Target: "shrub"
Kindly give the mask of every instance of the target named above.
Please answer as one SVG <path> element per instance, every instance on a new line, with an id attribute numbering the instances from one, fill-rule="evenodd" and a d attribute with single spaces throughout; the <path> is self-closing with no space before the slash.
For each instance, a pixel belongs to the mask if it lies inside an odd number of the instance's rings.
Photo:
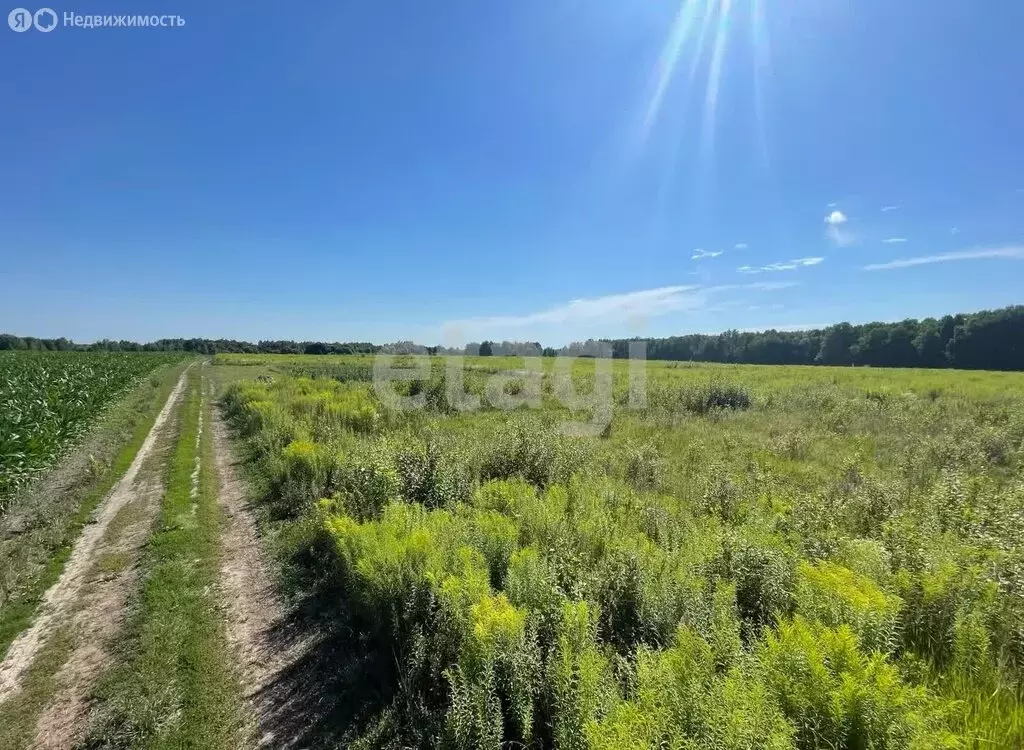
<path id="1" fill-rule="evenodd" d="M 554 648 L 557 638 L 557 631 L 565 598 L 557 586 L 554 573 L 549 564 L 534 547 L 525 547 L 514 552 L 510 559 L 505 579 L 504 591 L 513 604 L 529 612 L 536 625 L 540 642 L 546 653 Z"/>
<path id="2" fill-rule="evenodd" d="M 868 651 L 876 650 L 891 652 L 897 644 L 897 622 L 902 601 L 899 597 L 884 592 L 870 579 L 834 563 L 826 562 L 814 565 L 802 561 L 799 565 L 795 598 L 797 612 L 811 620 L 833 628 L 843 625 L 849 626 L 856 635 L 862 648 Z"/>
<path id="3" fill-rule="evenodd" d="M 982 621 L 987 624 L 996 593 L 996 585 L 983 577 L 978 570 L 949 561 L 916 574 L 903 571 L 896 577 L 896 587 L 905 603 L 902 619 L 904 646 L 941 669 L 951 666 L 958 649 L 958 628 L 970 627 L 973 631 Z M 968 644 L 960 643 L 959 648 L 964 649 Z M 962 632 L 960 638 L 966 638 L 968 633 Z"/>
<path id="4" fill-rule="evenodd" d="M 644 574 L 637 550 L 613 550 L 603 561 L 598 577 L 597 599 L 601 616 L 600 623 L 602 634 L 623 653 L 630 653 L 641 643 L 653 643 L 656 636 L 644 615 Z"/>
<path id="5" fill-rule="evenodd" d="M 451 506 L 469 499 L 471 492 L 469 473 L 465 461 L 457 454 L 451 451 L 444 452 L 435 440 L 429 438 L 424 442 L 397 449 L 395 460 L 402 496 L 409 501 L 421 503 L 428 508 L 435 508 Z"/>
<path id="6" fill-rule="evenodd" d="M 272 481 L 272 492 L 278 513 L 284 516 L 298 515 L 304 507 L 309 505 L 317 499 L 328 494 L 337 473 L 337 458 L 324 447 L 306 440 L 295 440 L 288 444 L 281 452 L 276 475 Z"/>
<path id="7" fill-rule="evenodd" d="M 502 428 L 493 439 L 481 463 L 481 480 L 486 481 L 496 479 L 508 479 L 519 478 L 539 488 L 545 487 L 555 479 L 558 445 L 550 431 L 530 425 L 523 421 L 516 421 Z"/>
<path id="8" fill-rule="evenodd" d="M 706 476 L 701 501 L 701 508 L 707 513 L 713 515 L 726 524 L 733 524 L 741 522 L 745 514 L 741 489 L 720 467 L 714 467 Z"/>
<path id="9" fill-rule="evenodd" d="M 884 545 L 873 539 L 855 539 L 841 539 L 835 555 L 835 561 L 857 573 L 883 585 L 892 578 L 892 564 L 891 555 Z"/>
<path id="10" fill-rule="evenodd" d="M 324 404 L 321 413 L 323 419 L 329 423 L 338 425 L 344 428 L 365 433 L 374 431 L 380 423 L 381 418 L 376 401 L 367 388 L 358 388 L 334 393 Z"/>
<path id="11" fill-rule="evenodd" d="M 559 750 L 585 750 L 588 746 L 586 731 L 593 721 L 609 709 L 616 694 L 609 660 L 596 645 L 597 612 L 585 602 L 563 604 L 556 648 L 549 661 L 546 681 L 553 731 L 553 746 Z"/>
<path id="12" fill-rule="evenodd" d="M 648 490 L 657 487 L 662 480 L 663 472 L 660 456 L 656 447 L 651 442 L 638 445 L 630 444 L 625 447 L 625 477 L 637 490 Z"/>
<path id="13" fill-rule="evenodd" d="M 638 653 L 635 698 L 617 702 L 607 715 L 588 727 L 590 747 L 605 750 L 664 747 L 681 748 L 713 748 L 725 750 L 791 749 L 794 731 L 755 672 L 747 668 L 736 667 L 723 674 L 718 673 L 712 650 L 706 642 L 691 630 L 681 627 L 671 648 L 658 652 L 644 649 Z"/>
<path id="14" fill-rule="evenodd" d="M 894 666 L 878 651 L 868 656 L 859 650 L 855 633 L 845 626 L 834 629 L 814 625 L 799 617 L 794 620 L 781 622 L 777 632 L 769 631 L 756 651 L 758 670 L 769 690 L 796 729 L 797 748 L 956 748 L 962 746 L 948 728 L 948 707 L 921 688 L 905 685 Z"/>
<path id="15" fill-rule="evenodd" d="M 744 635 L 749 641 L 766 626 L 773 624 L 778 617 L 787 615 L 792 611 L 796 572 L 796 557 L 792 550 L 779 539 L 766 533 L 741 526 L 740 533 L 729 535 L 724 545 L 720 564 L 723 577 L 735 583 L 738 612 L 744 624 Z"/>
<path id="16" fill-rule="evenodd" d="M 363 520 L 377 517 L 386 505 L 399 497 L 401 484 L 398 472 L 381 450 L 365 458 L 357 458 L 343 462 L 338 471 L 338 498 L 347 513 L 358 519 Z"/>
<path id="17" fill-rule="evenodd" d="M 471 514 L 469 518 L 468 536 L 473 546 L 481 551 L 487 561 L 491 585 L 496 589 L 503 588 L 510 561 L 517 548 L 518 527 L 512 520 L 499 513 L 488 511 L 478 511 Z"/>
<path id="18" fill-rule="evenodd" d="M 444 747 L 473 749 L 489 747 L 500 748 L 507 742 L 528 744 L 533 737 L 534 704 L 540 688 L 541 674 L 540 655 L 534 634 L 527 628 L 525 612 L 511 605 L 502 593 L 495 596 L 486 596 L 471 606 L 469 635 L 458 665 L 447 673 L 452 690 L 452 701 L 445 720 Z"/>
<path id="19" fill-rule="evenodd" d="M 252 436 L 252 444 L 258 456 L 266 457 L 273 456 L 290 443 L 304 437 L 302 428 L 297 421 L 278 404 L 267 401 L 258 401 L 248 404 L 242 417 L 243 431 L 249 430 Z"/>
<path id="20" fill-rule="evenodd" d="M 745 387 L 735 384 L 712 381 L 703 385 L 692 388 L 684 392 L 683 405 L 689 411 L 696 414 L 704 415 L 718 409 L 743 410 L 750 408 L 752 401 L 749 393 Z"/>
<path id="21" fill-rule="evenodd" d="M 498 480 L 488 481 L 480 485 L 475 494 L 474 503 L 477 507 L 493 510 L 506 515 L 514 516 L 519 514 L 524 505 L 531 503 L 536 499 L 537 489 L 520 479 L 510 480 Z"/>
<path id="22" fill-rule="evenodd" d="M 666 387 L 656 384 L 648 389 L 647 407 L 648 413 L 671 415 L 687 412 L 701 416 L 707 415 L 720 410 L 745 410 L 751 407 L 752 399 L 748 390 L 742 385 L 716 381 L 709 381 L 698 385 Z"/>

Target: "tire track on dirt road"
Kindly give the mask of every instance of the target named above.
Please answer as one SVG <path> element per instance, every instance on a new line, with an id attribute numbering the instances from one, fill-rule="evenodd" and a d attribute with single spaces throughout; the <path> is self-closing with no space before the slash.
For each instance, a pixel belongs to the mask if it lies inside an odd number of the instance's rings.
<path id="1" fill-rule="evenodd" d="M 126 621 L 128 603 L 138 585 L 140 573 L 138 565 L 144 546 L 150 538 L 165 490 L 166 465 L 178 434 L 182 399 L 178 399 L 139 474 L 132 499 L 115 516 L 97 547 L 85 587 L 70 617 L 70 623 L 58 624 L 74 633 L 74 644 L 70 654 L 52 680 L 53 693 L 36 723 L 32 750 L 57 750 L 74 746 L 81 740 L 87 728 L 90 695 L 100 677 L 115 657 L 112 646 Z"/>
<path id="2" fill-rule="evenodd" d="M 301 691 L 297 692 L 293 674 L 297 664 L 307 656 L 315 640 L 311 635 L 291 633 L 287 610 L 279 596 L 274 578 L 263 555 L 256 522 L 247 502 L 245 487 L 238 475 L 233 460 L 227 430 L 218 410 L 214 408 L 211 428 L 214 440 L 215 462 L 219 478 L 219 498 L 224 516 L 222 524 L 221 597 L 226 613 L 228 638 L 234 649 L 248 718 L 245 730 L 247 747 L 270 748 L 289 748 L 295 745 L 301 734 L 293 724 L 299 721 L 298 713 L 289 709 L 289 704 L 301 698 Z"/>
<path id="3" fill-rule="evenodd" d="M 184 391 L 189 368 L 185 369 L 164 405 L 126 473 L 117 483 L 95 513 L 94 520 L 84 528 L 58 581 L 46 591 L 33 623 L 14 640 L 0 666 L 0 706 L 17 691 L 24 676 L 55 627 L 70 616 L 88 581 L 88 575 L 97 559 L 97 549 L 103 539 L 112 520 L 137 496 L 136 482 L 142 466 L 152 452 L 157 439 L 174 406 Z"/>

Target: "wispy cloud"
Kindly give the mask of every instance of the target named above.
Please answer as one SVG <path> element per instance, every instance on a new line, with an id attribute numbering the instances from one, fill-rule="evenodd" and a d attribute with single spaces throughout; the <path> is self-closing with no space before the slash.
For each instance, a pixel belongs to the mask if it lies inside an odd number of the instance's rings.
<path id="1" fill-rule="evenodd" d="M 744 285 L 737 288 L 744 288 L 755 289 L 763 291 L 775 291 L 799 286 L 798 282 L 791 281 L 787 282 L 761 282 Z"/>
<path id="2" fill-rule="evenodd" d="M 952 226 L 950 231 L 952 235 L 956 235 L 960 233 L 960 228 L 956 226 Z"/>
<path id="3" fill-rule="evenodd" d="M 782 332 L 793 332 L 807 330 L 820 330 L 828 327 L 828 324 L 822 323 L 799 323 L 795 324 L 789 324 L 774 326 L 766 325 L 749 328 L 740 329 L 742 332 L 753 333 L 772 330 Z"/>
<path id="4" fill-rule="evenodd" d="M 853 234 L 846 229 L 849 219 L 841 210 L 836 209 L 827 214 L 824 220 L 826 227 L 826 235 L 832 242 L 838 246 L 845 246 L 853 244 L 855 238 Z"/>
<path id="5" fill-rule="evenodd" d="M 779 262 L 757 267 L 746 265 L 738 267 L 737 271 L 744 273 L 753 274 L 765 272 L 773 272 L 795 270 L 799 268 L 817 265 L 824 261 L 824 257 L 808 257 Z"/>
<path id="6" fill-rule="evenodd" d="M 748 248 L 748 244 L 744 242 L 739 242 L 741 243 L 736 243 L 734 247 L 737 250 L 744 250 Z"/>
<path id="7" fill-rule="evenodd" d="M 707 251 L 697 247 L 693 252 L 692 259 L 695 260 L 706 258 L 713 258 L 722 255 L 722 251 Z"/>
<path id="8" fill-rule="evenodd" d="M 883 206 L 879 209 L 883 212 L 889 212 L 893 211 L 898 210 L 899 206 L 897 205 L 887 205 Z"/>
<path id="9" fill-rule="evenodd" d="M 663 315 L 670 312 L 700 307 L 706 299 L 708 289 L 693 285 L 677 285 L 593 298 L 583 298 L 537 312 L 516 316 L 497 316 L 473 318 L 451 322 L 445 325 L 459 325 L 481 329 L 518 327 L 539 324 L 560 324 L 569 322 L 619 317 Z"/>
<path id="10" fill-rule="evenodd" d="M 888 244 L 899 244 L 908 242 L 907 238 L 899 237 L 893 237 L 887 238 L 882 240 L 883 243 Z"/>
<path id="11" fill-rule="evenodd" d="M 888 270 L 940 263 L 987 259 L 1024 259 L 1024 246 L 1010 246 L 998 248 L 985 248 L 953 252 L 943 254 L 894 260 L 889 262 L 864 266 L 863 270 L 871 271 Z"/>
<path id="12" fill-rule="evenodd" d="M 442 336 L 446 342 L 462 342 L 480 336 L 492 338 L 506 336 L 514 339 L 526 335 L 529 329 L 561 330 L 566 331 L 595 323 L 609 326 L 624 322 L 639 322 L 650 318 L 683 311 L 707 311 L 712 297 L 731 291 L 771 291 L 797 286 L 795 282 L 778 283 L 758 283 L 711 286 L 677 285 L 598 297 L 577 299 L 539 311 L 520 315 L 486 316 L 447 321 L 442 326 Z M 534 338 L 537 331 L 531 330 L 529 338 Z"/>

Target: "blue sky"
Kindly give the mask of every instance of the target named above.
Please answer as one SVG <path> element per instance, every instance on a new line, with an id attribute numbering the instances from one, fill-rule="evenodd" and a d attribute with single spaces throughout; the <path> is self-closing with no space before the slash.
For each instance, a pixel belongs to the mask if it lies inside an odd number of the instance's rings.
<path id="1" fill-rule="evenodd" d="M 167 336 L 445 342 L 490 337 L 561 343 L 590 336 L 653 335 L 919 317 L 1020 303 L 1024 272 L 1023 4 L 1016 0 L 977 3 L 874 0 L 689 0 L 392 1 L 282 4 L 161 0 L 145 12 L 181 15 L 182 28 L 0 31 L 3 107 L 0 119 L 0 329 L 25 335 L 148 340 Z M 56 12 L 120 14 L 139 11 L 138 3 L 98 1 Z"/>

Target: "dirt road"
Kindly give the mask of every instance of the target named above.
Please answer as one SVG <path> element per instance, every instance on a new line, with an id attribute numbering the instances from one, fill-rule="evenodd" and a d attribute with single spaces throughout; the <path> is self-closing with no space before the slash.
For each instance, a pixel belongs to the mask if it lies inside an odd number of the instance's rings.
<path id="1" fill-rule="evenodd" d="M 65 620 L 80 597 L 87 580 L 87 574 L 99 558 L 99 545 L 112 521 L 124 507 L 140 494 L 141 488 L 136 484 L 141 468 L 150 456 L 175 403 L 180 399 L 186 385 L 186 373 L 183 373 L 159 414 L 144 442 L 129 468 L 97 510 L 93 522 L 85 527 L 75 546 L 60 578 L 45 594 L 35 620 L 12 644 L 0 666 L 0 705 L 19 687 L 22 678 L 57 623 Z"/>

